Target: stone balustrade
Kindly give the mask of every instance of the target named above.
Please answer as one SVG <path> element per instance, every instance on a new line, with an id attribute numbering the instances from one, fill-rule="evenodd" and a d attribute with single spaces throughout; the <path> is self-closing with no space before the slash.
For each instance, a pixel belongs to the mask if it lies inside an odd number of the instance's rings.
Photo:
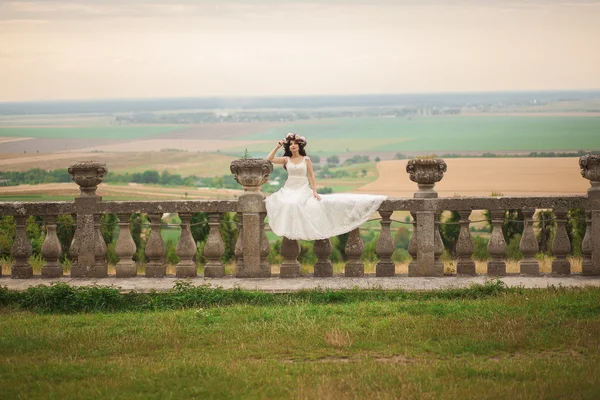
<path id="1" fill-rule="evenodd" d="M 236 276 L 244 278 L 271 277 L 271 267 L 267 260 L 270 249 L 265 230 L 266 209 L 260 188 L 266 181 L 272 169 L 271 163 L 262 159 L 243 159 L 232 162 L 231 171 L 245 190 L 238 200 L 199 201 L 187 200 L 151 201 L 104 201 L 95 192 L 107 171 L 106 165 L 98 162 L 79 162 L 69 168 L 69 172 L 80 187 L 82 193 L 71 202 L 0 202 L 0 216 L 15 216 L 16 233 L 12 250 L 14 261 L 11 272 L 12 278 L 31 278 L 34 272 L 28 260 L 33 251 L 26 232 L 26 218 L 32 215 L 44 218 L 46 233 L 40 253 L 45 261 L 41 271 L 41 277 L 52 278 L 63 276 L 62 267 L 57 263 L 62 251 L 56 232 L 57 215 L 71 214 L 77 223 L 70 249 L 72 277 L 91 277 L 100 278 L 108 276 L 107 249 L 100 230 L 100 218 L 104 213 L 118 216 L 120 231 L 114 248 L 119 260 L 115 267 L 117 278 L 136 277 L 138 269 L 133 257 L 137 250 L 130 231 L 130 216 L 135 213 L 146 213 L 150 221 L 150 231 L 144 248 L 148 261 L 145 268 L 145 277 L 160 278 L 166 275 L 166 247 L 161 235 L 162 217 L 164 213 L 177 213 L 181 220 L 181 234 L 175 251 L 180 260 L 175 269 L 177 278 L 197 277 L 195 257 L 197 249 L 190 228 L 191 215 L 200 212 L 207 213 L 209 232 L 204 248 L 204 254 L 208 261 L 204 269 L 204 278 L 221 278 L 225 276 L 225 268 L 221 259 L 224 253 L 224 243 L 218 227 L 222 213 L 235 212 L 238 217 L 238 238 L 235 246 Z M 536 210 L 554 210 L 556 217 L 556 231 L 552 245 L 553 254 L 552 273 L 559 275 L 571 274 L 571 267 L 568 255 L 571 250 L 567 228 L 567 212 L 572 209 L 584 209 L 586 213 L 586 231 L 582 246 L 582 275 L 600 275 L 600 156 L 587 156 L 580 158 L 581 175 L 592 182 L 587 194 L 572 196 L 504 197 L 464 197 L 438 198 L 433 186 L 442 179 L 447 167 L 443 160 L 428 158 L 410 160 L 406 170 L 420 187 L 413 198 L 391 198 L 383 202 L 379 209 L 381 227 L 376 252 L 379 259 L 376 265 L 376 276 L 389 277 L 395 276 L 395 265 L 391 257 L 395 250 L 391 229 L 391 216 L 394 211 L 408 211 L 413 218 L 413 234 L 407 251 L 413 258 L 408 267 L 408 276 L 443 276 L 444 268 L 440 258 L 444 248 L 439 228 L 439 215 L 445 211 L 458 211 L 460 231 L 456 247 L 458 275 L 475 275 L 473 256 L 474 248 L 469 217 L 474 210 L 490 210 L 492 227 L 488 248 L 491 258 L 487 263 L 487 274 L 495 276 L 507 275 L 505 255 L 507 246 L 502 231 L 506 210 L 522 210 L 524 228 L 519 247 L 524 257 L 520 262 L 520 273 L 526 275 L 540 275 L 539 263 L 535 256 L 539 249 L 533 226 L 533 217 Z M 363 277 L 365 269 L 361 257 L 364 248 L 358 228 L 348 235 L 345 250 L 347 258 L 344 275 L 348 277 Z M 281 248 L 282 261 L 279 277 L 293 278 L 301 275 L 299 242 L 284 237 Z M 314 266 L 314 277 L 333 277 L 332 263 L 329 259 L 332 249 L 330 239 L 315 241 L 314 250 L 317 260 Z"/>

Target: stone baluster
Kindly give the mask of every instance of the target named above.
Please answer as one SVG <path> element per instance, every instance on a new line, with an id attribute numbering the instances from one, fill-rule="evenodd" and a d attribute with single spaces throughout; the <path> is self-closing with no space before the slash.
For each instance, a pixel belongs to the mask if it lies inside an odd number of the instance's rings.
<path id="1" fill-rule="evenodd" d="M 17 279 L 25 279 L 33 277 L 33 269 L 29 261 L 29 258 L 32 254 L 32 247 L 26 232 L 26 226 L 27 216 L 16 216 L 14 217 L 16 224 L 16 234 L 11 251 L 11 255 L 15 260 L 11 270 L 11 277 Z"/>
<path id="2" fill-rule="evenodd" d="M 116 266 L 116 277 L 135 277 L 137 274 L 137 266 L 133 259 L 133 257 L 136 251 L 136 244 L 132 237 L 130 227 L 130 213 L 121 213 L 117 215 L 119 220 L 119 233 L 115 247 L 115 254 L 120 258 Z"/>
<path id="3" fill-rule="evenodd" d="M 416 213 L 410 212 L 411 217 L 412 215 L 412 222 L 413 230 L 409 244 L 407 250 L 412 259 L 408 266 L 408 276 L 418 276 L 417 271 L 418 273 L 417 265 L 418 267 L 417 260 L 417 225 L 416 221 L 417 217 Z"/>
<path id="4" fill-rule="evenodd" d="M 75 200 L 75 208 L 77 215 L 76 238 L 77 236 L 77 262 L 72 264 L 71 271 L 71 277 L 86 277 L 92 270 L 96 272 L 94 265 L 96 262 L 96 258 L 95 254 L 97 245 L 95 224 L 94 223 L 94 214 L 97 214 L 102 198 L 96 194 L 97 186 L 103 182 L 104 177 L 108 171 L 105 163 L 94 161 L 81 161 L 73 164 L 68 168 L 68 172 L 72 177 L 73 181 L 80 187 L 80 194 Z"/>
<path id="5" fill-rule="evenodd" d="M 582 275 L 589 276 L 597 275 L 600 273 L 598 271 L 594 271 L 592 261 L 592 244 L 591 235 L 592 211 L 586 211 L 586 231 L 582 243 Z"/>
<path id="6" fill-rule="evenodd" d="M 492 225 L 493 227 L 488 246 L 488 251 L 491 257 L 487 264 L 488 275 L 497 276 L 502 276 L 506 275 L 506 264 L 504 258 L 506 250 L 506 242 L 504 238 L 502 230 L 505 214 L 505 210 L 500 210 L 491 210 Z"/>
<path id="7" fill-rule="evenodd" d="M 147 277 L 164 277 L 166 274 L 166 268 L 165 259 L 166 247 L 161 235 L 162 215 L 161 213 L 153 213 L 149 215 L 151 232 L 145 247 L 145 253 L 149 261 L 146 266 L 145 275 Z"/>
<path id="8" fill-rule="evenodd" d="M 243 234 L 242 213 L 238 211 L 237 216 L 237 220 L 238 234 L 234 250 L 234 254 L 236 261 L 236 276 L 243 276 L 243 268 Z"/>
<path id="9" fill-rule="evenodd" d="M 57 227 L 56 223 L 57 217 L 52 215 L 44 217 L 46 228 L 46 236 L 41 248 L 41 254 L 45 261 L 41 273 L 43 278 L 53 278 L 62 276 L 63 272 L 62 268 L 58 261 L 61 255 L 62 251 L 61 245 L 57 235 Z"/>
<path id="10" fill-rule="evenodd" d="M 394 252 L 395 248 L 390 229 L 392 211 L 378 211 L 382 218 L 381 221 L 381 232 L 376 247 L 376 252 L 379 257 L 379 260 L 376 265 L 376 276 L 383 277 L 390 277 L 395 275 L 395 264 L 391 258 Z"/>
<path id="11" fill-rule="evenodd" d="M 360 258 L 362 255 L 364 249 L 364 245 L 360 236 L 359 228 L 356 228 L 349 233 L 345 248 L 345 253 L 348 258 L 348 260 L 345 265 L 345 277 L 364 277 L 364 264 Z"/>
<path id="12" fill-rule="evenodd" d="M 94 239 L 95 243 L 94 252 L 94 263 L 91 268 L 90 267 L 86 276 L 91 277 L 97 278 L 108 277 L 108 266 L 106 258 L 107 248 L 106 244 L 104 241 L 101 230 L 101 220 L 100 222 L 101 215 L 95 213 L 93 217 L 94 223 Z"/>
<path id="13" fill-rule="evenodd" d="M 267 214 L 268 213 L 264 212 L 259 213 L 260 225 L 261 238 L 260 257 L 260 269 L 263 276 L 271 276 L 271 266 L 268 261 L 268 257 L 270 252 L 270 245 L 268 239 L 266 235 L 265 226 L 265 219 Z"/>
<path id="14" fill-rule="evenodd" d="M 314 245 L 314 252 L 317 257 L 317 261 L 314 266 L 314 277 L 333 277 L 333 266 L 329 258 L 332 252 L 332 247 L 330 239 L 315 240 Z"/>
<path id="15" fill-rule="evenodd" d="M 204 254 L 208 261 L 204 268 L 204 276 L 207 278 L 220 278 L 224 276 L 224 266 L 221 258 L 224 253 L 224 245 L 219 228 L 220 224 L 220 213 L 208 213 L 208 222 L 210 229 L 209 234 L 204 249 Z"/>
<path id="16" fill-rule="evenodd" d="M 241 159 L 232 161 L 230 169 L 236 181 L 242 185 L 244 192 L 239 198 L 238 203 L 238 210 L 242 212 L 242 219 L 245 233 L 242 237 L 243 257 L 243 268 L 237 268 L 236 277 L 269 277 L 271 274 L 270 268 L 267 270 L 264 263 L 261 264 L 261 251 L 263 236 L 261 229 L 261 219 L 259 213 L 265 212 L 264 195 L 260 190 L 261 186 L 268 180 L 269 175 L 273 169 L 271 162 L 263 159 Z"/>
<path id="17" fill-rule="evenodd" d="M 176 267 L 176 276 L 180 278 L 195 277 L 197 276 L 197 268 L 194 260 L 197 250 L 196 244 L 191 232 L 190 221 L 191 223 L 192 213 L 178 213 L 181 220 L 181 234 L 176 247 L 176 253 L 180 260 Z"/>
<path id="18" fill-rule="evenodd" d="M 298 278 L 301 274 L 301 264 L 297 259 L 300 253 L 301 249 L 300 243 L 296 240 L 292 240 L 284 237 L 282 241 L 281 250 L 281 254 L 283 257 L 283 261 L 280 267 L 280 278 Z"/>
<path id="19" fill-rule="evenodd" d="M 524 228 L 519 247 L 519 249 L 524 256 L 520 263 L 520 273 L 527 275 L 539 275 L 539 263 L 535 256 L 539 252 L 539 247 L 533 228 L 533 217 L 535 212 L 535 208 L 524 208 L 522 211 L 524 218 Z"/>
<path id="20" fill-rule="evenodd" d="M 469 218 L 471 214 L 471 210 L 459 210 L 458 212 L 460 216 L 460 230 L 458 240 L 456 246 L 456 251 L 458 256 L 457 269 L 457 275 L 476 275 L 476 265 L 472 258 L 475 248 L 470 232 L 470 222 Z"/>
<path id="21" fill-rule="evenodd" d="M 552 274 L 567 275 L 571 273 L 570 263 L 567 257 L 571 250 L 571 246 L 566 227 L 568 210 L 564 209 L 556 209 L 554 210 L 556 217 L 556 231 L 552 247 L 552 251 L 555 257 L 552 263 Z"/>
<path id="22" fill-rule="evenodd" d="M 440 258 L 443 252 L 444 248 L 439 226 L 440 222 L 439 223 L 441 212 L 436 212 L 434 215 L 434 259 L 433 270 L 427 276 L 435 276 L 440 277 L 444 275 L 444 265 Z"/>

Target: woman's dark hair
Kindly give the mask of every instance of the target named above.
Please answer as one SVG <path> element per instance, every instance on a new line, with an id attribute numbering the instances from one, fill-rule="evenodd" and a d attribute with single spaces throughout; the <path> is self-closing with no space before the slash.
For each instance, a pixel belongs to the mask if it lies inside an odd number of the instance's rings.
<path id="1" fill-rule="evenodd" d="M 292 154 L 290 150 L 290 146 L 292 141 L 294 141 L 299 147 L 299 154 L 303 156 L 307 155 L 304 148 L 306 144 L 305 143 L 301 141 L 297 141 L 293 139 L 289 139 L 291 140 L 286 140 L 283 145 L 284 149 L 284 157 L 287 157 L 286 156 L 291 158 Z M 287 167 L 284 163 L 284 169 L 288 170 L 287 169 Z"/>

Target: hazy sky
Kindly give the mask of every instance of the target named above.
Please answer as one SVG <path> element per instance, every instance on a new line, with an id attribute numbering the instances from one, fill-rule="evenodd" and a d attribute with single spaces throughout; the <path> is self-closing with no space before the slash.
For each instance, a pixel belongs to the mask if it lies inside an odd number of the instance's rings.
<path id="1" fill-rule="evenodd" d="M 600 2 L 543 0 L 518 1 L 476 0 L 314 1 L 168 0 L 62 0 L 12 1 L 0 0 L 0 101 L 107 98 L 382 93 L 600 88 Z"/>

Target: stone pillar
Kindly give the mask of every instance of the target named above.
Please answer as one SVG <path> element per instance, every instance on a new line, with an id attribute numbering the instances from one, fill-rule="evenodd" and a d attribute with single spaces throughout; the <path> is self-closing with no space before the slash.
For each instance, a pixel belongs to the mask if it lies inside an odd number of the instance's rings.
<path id="1" fill-rule="evenodd" d="M 414 198 L 437 198 L 438 194 L 434 189 L 435 183 L 440 181 L 447 170 L 447 165 L 442 158 L 415 158 L 409 160 L 406 167 L 406 170 L 409 175 L 410 180 L 418 184 L 418 191 L 414 193 Z"/>
<path id="2" fill-rule="evenodd" d="M 119 233 L 115 247 L 115 254 L 119 257 L 119 261 L 116 266 L 116 277 L 135 277 L 137 274 L 137 265 L 133 260 L 133 256 L 136 251 L 136 245 L 132 237 L 130 229 L 130 213 L 121 213 L 117 215 L 119 220 Z"/>
<path id="3" fill-rule="evenodd" d="M 488 251 L 492 258 L 487 264 L 488 275 L 497 276 L 506 276 L 506 264 L 504 258 L 506 250 L 506 244 L 502 230 L 505 214 L 505 210 L 491 210 L 491 215 L 493 228 L 488 245 Z"/>
<path id="4" fill-rule="evenodd" d="M 197 277 L 197 268 L 194 260 L 197 250 L 196 244 L 191 232 L 190 222 L 192 217 L 192 213 L 178 213 L 181 220 L 181 234 L 176 247 L 176 253 L 180 260 L 176 267 L 176 275 L 178 278 Z M 217 224 L 219 214 L 217 214 Z M 210 239 L 210 234 L 207 243 Z M 205 254 L 206 252 L 206 246 L 205 248 Z"/>
<path id="5" fill-rule="evenodd" d="M 208 261 L 204 268 L 204 276 L 207 278 L 220 278 L 224 276 L 224 266 L 221 258 L 224 253 L 224 245 L 219 228 L 220 224 L 220 213 L 208 213 L 208 222 L 210 229 L 209 234 L 204 249 L 204 254 Z"/>
<path id="6" fill-rule="evenodd" d="M 331 262 L 329 258 L 332 252 L 332 247 L 330 239 L 323 239 L 321 240 L 316 240 L 314 243 L 314 252 L 317 257 L 317 261 L 314 266 L 314 277 L 333 277 L 333 267 Z"/>
<path id="7" fill-rule="evenodd" d="M 592 220 L 592 211 L 586 211 L 586 231 L 582 243 L 582 275 L 587 276 L 591 276 L 596 275 L 600 273 L 600 271 L 594 271 L 592 260 L 592 240 L 591 236 Z"/>
<path id="8" fill-rule="evenodd" d="M 364 245 L 360 236 L 359 228 L 356 228 L 349 233 L 345 248 L 345 255 L 349 258 L 345 265 L 345 277 L 364 277 L 364 264 L 360 258 L 362 255 L 364 249 Z"/>
<path id="9" fill-rule="evenodd" d="M 281 250 L 281 254 L 284 259 L 280 267 L 280 278 L 298 278 L 301 274 L 301 265 L 297 258 L 299 256 L 301 249 L 300 243 L 296 240 L 291 240 L 285 237 L 284 237 L 282 241 Z"/>
<path id="10" fill-rule="evenodd" d="M 456 248 L 458 257 L 457 268 L 457 275 L 469 275 L 473 276 L 476 275 L 476 265 L 472 258 L 473 253 L 475 249 L 473 241 L 470 232 L 470 222 L 469 218 L 471 214 L 471 210 L 459 210 L 458 212 L 460 216 L 460 230 Z"/>
<path id="11" fill-rule="evenodd" d="M 589 228 L 591 232 L 592 260 L 592 270 L 594 275 L 600 275 L 600 208 L 600 203 L 595 207 L 597 207 L 592 213 L 591 227 Z"/>
<path id="12" fill-rule="evenodd" d="M 237 216 L 237 220 L 238 234 L 234 250 L 234 254 L 236 261 L 236 277 L 243 269 L 243 234 L 242 213 L 238 211 Z"/>
<path id="13" fill-rule="evenodd" d="M 556 209 L 554 210 L 556 217 L 556 231 L 552 247 L 552 251 L 555 257 L 552 263 L 552 274 L 565 275 L 570 274 L 570 261 L 565 257 L 570 253 L 571 249 L 570 241 L 568 236 L 566 227 L 568 210 L 564 209 Z"/>
<path id="14" fill-rule="evenodd" d="M 271 162 L 263 159 L 240 159 L 232 161 L 230 168 L 237 182 L 243 186 L 244 192 L 240 197 L 238 203 L 239 209 L 242 213 L 242 223 L 244 227 L 244 234 L 242 237 L 243 259 L 243 268 L 238 268 L 236 272 L 236 277 L 247 277 L 252 278 L 265 277 L 269 277 L 271 273 L 270 268 L 267 272 L 264 265 L 261 268 L 261 247 L 262 237 L 260 216 L 259 213 L 264 212 L 264 195 L 260 191 L 261 185 L 265 183 L 273 169 Z"/>
<path id="15" fill-rule="evenodd" d="M 413 219 L 412 222 L 413 230 L 412 234 L 407 250 L 412 259 L 408 266 L 408 276 L 418 276 L 417 251 L 417 224 L 416 220 L 417 218 L 417 214 L 413 212 L 409 212 Z"/>
<path id="16" fill-rule="evenodd" d="M 385 277 L 390 277 L 395 275 L 395 264 L 391 259 L 394 252 L 395 248 L 390 229 L 392 211 L 378 211 L 382 218 L 381 221 L 381 232 L 376 247 L 376 252 L 379 257 L 379 260 L 376 265 L 376 276 Z"/>
<path id="17" fill-rule="evenodd" d="M 88 270 L 87 277 L 101 278 L 108 276 L 108 266 L 106 258 L 107 248 L 102 235 L 100 226 L 102 225 L 100 221 L 101 215 L 99 214 L 93 214 L 94 223 L 94 227 L 95 233 L 94 237 L 95 242 L 94 253 L 94 263 L 92 267 Z"/>
<path id="18" fill-rule="evenodd" d="M 434 265 L 435 261 L 435 217 L 434 212 L 428 211 L 416 212 L 416 230 L 418 234 L 416 241 L 417 254 L 416 265 L 411 269 L 409 264 L 409 276 L 431 276 L 435 269 Z"/>
<path id="19" fill-rule="evenodd" d="M 11 270 L 11 276 L 15 279 L 25 279 L 33 277 L 33 270 L 31 265 L 29 262 L 29 258 L 32 254 L 32 247 L 26 232 L 26 226 L 27 216 L 16 216 L 14 217 L 16 224 L 16 234 L 11 251 L 11 255 L 15 260 Z"/>
<path id="20" fill-rule="evenodd" d="M 527 275 L 539 275 L 539 263 L 535 256 L 539 252 L 539 247 L 533 228 L 533 216 L 535 212 L 535 208 L 524 208 L 522 212 L 524 216 L 524 229 L 520 244 L 519 249 L 524 256 L 520 263 L 520 273 Z"/>
<path id="21" fill-rule="evenodd" d="M 443 252 L 444 247 L 439 227 L 439 223 L 441 212 L 435 212 L 434 217 L 434 261 L 433 270 L 427 276 L 434 276 L 439 277 L 444 276 L 444 265 L 440 258 Z"/>
<path id="22" fill-rule="evenodd" d="M 50 278 L 61 277 L 63 273 L 62 267 L 58 261 L 61 255 L 62 249 L 57 234 L 56 216 L 45 216 L 44 218 L 46 226 L 46 236 L 41 249 L 41 254 L 45 261 L 41 273 L 43 278 Z"/>
<path id="23" fill-rule="evenodd" d="M 75 208 L 77 215 L 77 225 L 74 240 L 76 240 L 77 262 L 72 264 L 71 271 L 71 277 L 84 277 L 89 276 L 90 271 L 94 269 L 96 244 L 97 244 L 96 231 L 94 224 L 94 214 L 97 213 L 102 197 L 96 194 L 97 187 L 103 180 L 105 175 L 108 171 L 105 163 L 94 161 L 81 161 L 73 164 L 68 168 L 68 172 L 72 177 L 73 181 L 80 187 L 80 193 L 79 197 L 75 198 Z"/>
<path id="24" fill-rule="evenodd" d="M 268 260 L 268 256 L 270 252 L 270 246 L 265 230 L 265 219 L 267 214 L 268 213 L 264 212 L 259 213 L 260 227 L 261 236 L 260 259 L 260 270 L 265 274 L 271 275 L 271 266 Z"/>
<path id="25" fill-rule="evenodd" d="M 78 264 L 79 246 L 77 226 L 77 214 L 72 214 L 73 219 L 75 223 L 75 229 L 72 241 L 69 248 L 69 255 L 72 261 L 71 266 L 71 276 L 73 276 L 73 270 L 77 271 L 81 271 Z"/>
<path id="26" fill-rule="evenodd" d="M 161 235 L 161 229 L 162 221 L 161 223 L 162 213 L 153 213 L 148 215 L 150 222 L 151 232 L 145 248 L 145 254 L 149 260 L 146 266 L 145 275 L 147 277 L 164 277 L 166 274 L 166 267 L 165 260 L 166 246 Z"/>

